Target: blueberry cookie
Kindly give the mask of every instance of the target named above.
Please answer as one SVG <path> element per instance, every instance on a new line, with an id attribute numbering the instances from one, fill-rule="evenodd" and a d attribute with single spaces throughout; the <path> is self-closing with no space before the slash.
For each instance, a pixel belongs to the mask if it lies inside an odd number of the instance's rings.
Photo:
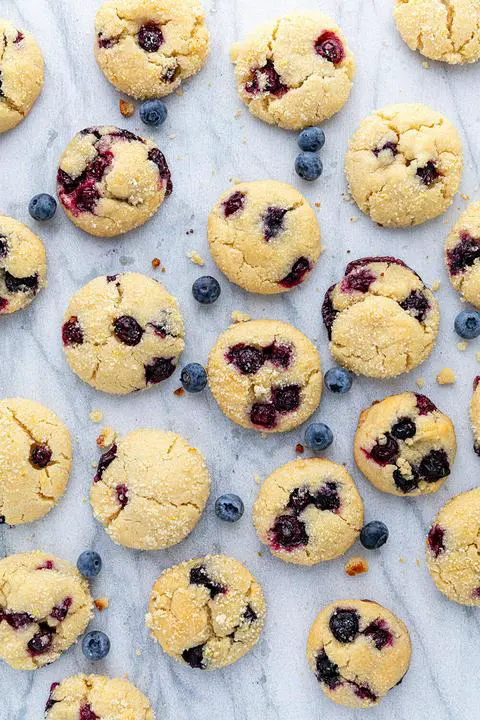
<path id="1" fill-rule="evenodd" d="M 280 432 L 295 428 L 311 416 L 320 402 L 323 380 L 318 352 L 309 339 L 291 325 L 277 320 L 253 320 L 230 326 L 218 339 L 209 356 L 208 369 L 209 384 L 215 399 L 226 416 L 234 422 L 244 427 L 261 431 Z"/>
<path id="2" fill-rule="evenodd" d="M 70 435 L 66 427 L 52 411 L 36 402 L 20 398 L 8 398 L 0 401 L 0 523 L 15 525 L 34 521 L 46 515 L 61 498 L 66 488 L 70 472 L 72 456 Z"/>
<path id="3" fill-rule="evenodd" d="M 214 555 L 183 562 L 164 571 L 153 586 L 146 623 L 165 652 L 176 660 L 193 668 L 212 670 L 222 668 L 235 662 L 252 649 L 259 639 L 264 624 L 266 609 L 262 589 L 250 572 L 238 560 L 222 555 Z"/>
<path id="4" fill-rule="evenodd" d="M 5 556 L 0 562 L 0 657 L 15 669 L 33 670 L 52 662 L 71 646 L 85 629 L 92 616 L 92 602 L 87 581 L 82 577 L 75 567 L 66 561 L 40 551 Z"/>
<path id="5" fill-rule="evenodd" d="M 437 587 L 448 599 L 464 605 L 480 605 L 480 488 L 477 487 L 454 497 L 441 508 L 428 533 L 426 547 L 426 560 L 429 571 Z"/>
<path id="6" fill-rule="evenodd" d="M 376 111 L 366 118 L 352 137 L 346 157 L 345 168 L 352 195 L 359 208 L 381 226 L 392 227 L 402 227 L 420 224 L 444 213 L 451 204 L 459 186 L 463 167 L 463 154 L 461 141 L 455 127 L 441 114 L 421 104 L 397 104 Z"/>
<path id="7" fill-rule="evenodd" d="M 354 455 L 358 467 L 373 485 L 383 492 L 403 496 L 421 495 L 436 492 L 443 484 L 450 473 L 456 454 L 456 439 L 454 427 L 449 417 L 442 413 L 427 396 L 405 391 L 376 402 L 361 413 L 354 441 Z"/>
<path id="8" fill-rule="evenodd" d="M 139 99 L 156 98 L 170 94 L 180 86 L 181 82 L 198 72 L 202 67 L 208 54 L 209 44 L 209 34 L 204 22 L 204 12 L 199 0 L 108 0 L 97 11 L 95 26 L 95 53 L 98 64 L 106 77 L 118 90 Z"/>
<path id="9" fill-rule="evenodd" d="M 46 273 L 47 269 L 45 248 L 41 240 L 24 225 L 16 220 L 9 217 L 0 215 L 0 315 L 16 312 L 28 306 L 40 290 L 46 286 Z"/>
<path id="10" fill-rule="evenodd" d="M 319 226 L 315 213 L 304 197 L 291 185 L 271 180 L 238 184 L 224 193 L 209 216 L 208 227 L 208 238 L 213 259 L 230 280 L 246 290 L 254 293 L 269 294 L 285 292 L 300 284 L 307 278 L 318 259 L 321 251 Z"/>
<path id="11" fill-rule="evenodd" d="M 152 140 L 135 135 L 129 131 L 110 126 L 100 126 L 85 129 L 75 135 L 62 155 L 57 175 L 57 193 L 67 215 L 72 222 L 87 233 L 99 237 L 115 237 L 142 225 L 153 216 L 165 199 L 172 191 L 171 175 L 164 156 Z"/>
<path id="12" fill-rule="evenodd" d="M 330 341 L 330 350 L 336 361 L 357 374 L 380 378 L 393 377 L 411 370 L 424 361 L 432 351 L 437 336 L 439 321 L 439 311 L 437 302 L 432 292 L 425 286 L 420 277 L 400 260 L 392 257 L 370 257 L 356 260 L 347 265 L 344 276 L 341 281 L 330 287 L 325 296 L 322 308 L 323 319 Z"/>
<path id="13" fill-rule="evenodd" d="M 445 260 L 450 280 L 453 286 L 463 297 L 467 301 L 476 307 L 480 309 L 480 201 L 472 204 L 464 211 L 448 236 L 445 245 Z"/>
<path id="14" fill-rule="evenodd" d="M 195 527 L 202 513 L 208 498 L 210 486 L 210 477 L 203 456 L 180 436 L 174 433 L 151 429 L 141 429 L 129 433 L 115 442 L 100 459 L 91 489 L 90 498 L 95 516 L 105 527 L 109 535 L 114 541 L 127 547 L 145 550 L 161 550 L 176 544 L 183 540 Z"/>
<path id="15" fill-rule="evenodd" d="M 480 376 L 475 376 L 473 383 L 473 393 L 470 405 L 470 416 L 474 439 L 474 450 L 476 454 L 480 456 L 480 386 L 479 388 L 480 380 Z"/>
<path id="16" fill-rule="evenodd" d="M 331 18 L 319 12 L 298 11 L 289 14 L 259 27 L 242 43 L 236 44 L 232 49 L 232 60 L 234 64 L 238 93 L 253 115 L 264 121 L 287 129 L 296 130 L 321 123 L 339 111 L 349 99 L 355 68 L 355 63 L 341 30 Z"/>
<path id="17" fill-rule="evenodd" d="M 292 461 L 274 471 L 262 485 L 253 509 L 253 521 L 260 540 L 271 549 L 272 554 L 284 561 L 302 565 L 311 565 L 343 555 L 355 542 L 363 525 L 363 502 L 352 479 L 344 467 L 326 459 L 311 458 Z"/>
<path id="18" fill-rule="evenodd" d="M 66 678 L 62 681 L 53 683 L 50 690 L 50 694 L 45 707 L 45 720 L 156 720 L 148 699 L 137 688 L 124 678 L 110 678 L 98 675 L 86 675 L 80 674 Z"/>
<path id="19" fill-rule="evenodd" d="M 480 58 L 480 7 L 477 0 L 396 0 L 394 15 L 398 31 L 410 49 L 417 50 L 427 58 L 453 64 L 473 63 Z"/>
<path id="20" fill-rule="evenodd" d="M 117 275 L 97 277 L 88 283 L 72 297 L 65 313 L 62 329 L 63 346 L 68 361 L 73 371 L 83 380 L 98 390 L 114 394 L 124 394 L 137 390 L 148 388 L 169 378 L 175 370 L 179 356 L 184 349 L 184 324 L 176 301 L 161 284 L 148 276 L 137 273 L 126 273 Z"/>
<path id="21" fill-rule="evenodd" d="M 42 53 L 34 37 L 27 31 L 18 29 L 7 20 L 0 18 L 0 134 L 15 127 L 27 116 L 40 93 L 42 89 L 44 80 L 44 62 Z"/>
<path id="22" fill-rule="evenodd" d="M 307 656 L 309 664 L 326 696 L 336 703 L 353 708 L 367 708 L 377 704 L 394 687 L 400 683 L 408 670 L 411 656 L 411 642 L 407 627 L 399 618 L 378 603 L 367 600 L 341 600 L 326 606 L 318 615 L 310 630 L 307 646 Z"/>

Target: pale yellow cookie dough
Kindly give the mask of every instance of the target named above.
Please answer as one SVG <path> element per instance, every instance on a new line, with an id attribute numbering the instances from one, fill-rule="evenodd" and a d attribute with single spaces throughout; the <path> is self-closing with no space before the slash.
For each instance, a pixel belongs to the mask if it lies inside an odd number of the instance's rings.
<path id="1" fill-rule="evenodd" d="M 16 312 L 28 306 L 42 288 L 46 287 L 46 277 L 47 265 L 45 248 L 42 241 L 27 227 L 15 219 L 0 215 L 0 315 Z"/>
<path id="2" fill-rule="evenodd" d="M 480 309 L 480 202 L 475 202 L 464 211 L 448 236 L 445 245 L 445 262 L 451 283 L 464 299 L 476 307 Z"/>
<path id="3" fill-rule="evenodd" d="M 476 454 L 480 456 L 480 376 L 475 376 L 473 383 L 473 392 L 470 405 L 470 417 L 474 439 L 474 450 Z"/>

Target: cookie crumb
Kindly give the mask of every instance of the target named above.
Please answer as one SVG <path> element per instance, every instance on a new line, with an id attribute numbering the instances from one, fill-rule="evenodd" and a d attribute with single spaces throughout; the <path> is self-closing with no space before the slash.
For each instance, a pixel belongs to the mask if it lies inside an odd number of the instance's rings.
<path id="1" fill-rule="evenodd" d="M 153 268 L 157 269 L 161 264 L 161 263 L 160 259 L 155 257 L 155 258 L 152 259 L 151 264 Z"/>
<path id="2" fill-rule="evenodd" d="M 180 87 L 175 90 L 175 94 L 180 97 L 184 95 L 183 89 Z"/>
<path id="3" fill-rule="evenodd" d="M 480 352 L 476 352 L 476 358 L 477 362 L 480 362 Z"/>
<path id="4" fill-rule="evenodd" d="M 440 280 L 435 280 L 432 284 L 432 289 L 435 293 L 436 292 L 440 289 L 441 284 Z"/>
<path id="5" fill-rule="evenodd" d="M 319 208 L 321 207 L 321 203 L 318 201 L 314 203 L 315 207 Z"/>
<path id="6" fill-rule="evenodd" d="M 135 111 L 135 105 L 131 102 L 120 97 L 119 104 L 121 115 L 125 117 L 130 117 L 134 115 Z"/>
<path id="7" fill-rule="evenodd" d="M 176 138 L 177 136 L 177 134 L 175 133 L 170 133 L 167 137 L 172 140 Z"/>
<path id="8" fill-rule="evenodd" d="M 259 558 L 263 557 L 263 552 L 261 551 L 257 551 L 258 557 L 261 557 Z"/>
<path id="9" fill-rule="evenodd" d="M 95 599 L 94 602 L 96 608 L 101 612 L 105 611 L 109 606 L 109 601 L 107 597 L 100 597 L 102 598 Z"/>
<path id="10" fill-rule="evenodd" d="M 256 474 L 253 477 L 255 482 L 257 485 L 261 484 L 262 481 L 260 476 Z"/>
<path id="11" fill-rule="evenodd" d="M 304 447 L 301 443 L 297 443 L 295 448 L 295 452 L 298 454 L 303 454 L 304 452 Z"/>
<path id="12" fill-rule="evenodd" d="M 368 572 L 368 563 L 367 559 L 361 556 L 353 556 L 346 561 L 344 567 L 346 574 L 350 576 L 354 576 Z"/>
<path id="13" fill-rule="evenodd" d="M 240 118 L 242 113 L 241 114 L 241 110 L 237 110 L 234 114 L 234 118 L 236 119 Z"/>
<path id="14" fill-rule="evenodd" d="M 425 384 L 425 380 L 422 378 L 420 377 L 416 379 L 416 384 L 419 388 L 423 388 Z"/>
<path id="15" fill-rule="evenodd" d="M 96 440 L 98 447 L 103 448 L 111 446 L 115 442 L 116 435 L 115 431 L 110 427 L 104 427 L 101 431 L 99 435 Z"/>
<path id="16" fill-rule="evenodd" d="M 350 218 L 350 222 L 354 223 L 359 221 L 360 220 L 359 216 L 353 216 L 351 217 Z"/>
<path id="17" fill-rule="evenodd" d="M 141 649 L 137 647 L 135 651 L 136 656 L 139 657 L 143 654 L 142 653 Z"/>
<path id="18" fill-rule="evenodd" d="M 185 394 L 185 390 L 181 387 L 180 387 L 173 391 L 173 394 L 179 397 L 183 396 Z"/>
<path id="19" fill-rule="evenodd" d="M 422 64 L 423 68 L 427 70 L 430 68 L 430 64 L 426 61 L 425 60 Z"/>
<path id="20" fill-rule="evenodd" d="M 187 257 L 191 260 L 192 263 L 199 266 L 203 266 L 205 265 L 205 261 L 197 252 L 193 250 L 189 250 L 187 253 Z"/>
<path id="21" fill-rule="evenodd" d="M 90 420 L 94 423 L 99 423 L 102 421 L 103 417 L 103 413 L 100 409 L 95 409 L 91 411 L 89 416 Z"/>
<path id="22" fill-rule="evenodd" d="M 399 562 L 403 564 L 407 563 L 406 562 L 406 558 L 402 556 L 399 558 Z"/>
<path id="23" fill-rule="evenodd" d="M 416 562 L 417 567 L 420 567 L 420 563 L 421 564 L 419 559 L 417 557 Z"/>
<path id="24" fill-rule="evenodd" d="M 248 314 L 238 310 L 234 310 L 231 314 L 231 320 L 235 323 L 247 322 L 247 321 L 251 320 L 251 318 Z"/>
<path id="25" fill-rule="evenodd" d="M 468 345 L 468 343 L 464 341 L 461 341 L 457 343 L 456 346 L 459 351 L 463 352 L 467 349 Z"/>
<path id="26" fill-rule="evenodd" d="M 463 193 L 462 192 L 461 197 L 462 199 L 466 201 L 469 201 L 471 199 L 470 196 L 470 195 Z"/>
<path id="27" fill-rule="evenodd" d="M 451 368 L 445 367 L 439 373 L 436 378 L 436 382 L 440 385 L 450 385 L 456 383 L 456 378 L 455 374 Z"/>

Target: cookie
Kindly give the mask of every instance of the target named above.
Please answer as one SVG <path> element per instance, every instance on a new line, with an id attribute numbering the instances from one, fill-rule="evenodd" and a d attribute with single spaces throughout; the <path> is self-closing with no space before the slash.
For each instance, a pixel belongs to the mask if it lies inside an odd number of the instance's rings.
<path id="1" fill-rule="evenodd" d="M 195 527 L 207 502 L 210 486 L 210 477 L 203 456 L 180 436 L 174 433 L 151 429 L 141 429 L 129 433 L 115 442 L 100 459 L 90 492 L 90 499 L 95 516 L 105 527 L 112 540 L 127 547 L 145 550 L 161 550 L 181 542 Z"/>
<path id="2" fill-rule="evenodd" d="M 408 670 L 411 656 L 411 643 L 408 630 L 404 623 L 391 612 L 376 602 L 368 600 L 341 600 L 324 607 L 312 625 L 307 641 L 307 656 L 309 664 L 326 696 L 336 703 L 353 708 L 367 708 L 376 705 L 394 687 L 400 683 Z"/>
<path id="3" fill-rule="evenodd" d="M 34 37 L 27 31 L 17 29 L 12 23 L 7 20 L 0 18 L 0 134 L 15 127 L 27 116 L 39 95 L 42 89 L 44 80 L 44 62 L 42 53 Z"/>
<path id="4" fill-rule="evenodd" d="M 63 348 L 67 359 L 73 371 L 84 381 L 98 390 L 114 394 L 123 394 L 151 387 L 169 378 L 175 370 L 179 357 L 184 347 L 184 324 L 177 302 L 160 283 L 149 277 L 138 273 L 125 273 L 117 275 L 96 277 L 82 288 L 72 297 L 65 313 L 62 329 Z"/>
<path id="5" fill-rule="evenodd" d="M 302 565 L 311 565 L 343 555 L 355 542 L 363 525 L 363 502 L 352 479 L 344 467 L 326 459 L 311 458 L 292 461 L 274 471 L 262 485 L 253 508 L 253 521 L 260 540 L 271 549 L 272 554 L 284 561 Z"/>
<path id="6" fill-rule="evenodd" d="M 311 416 L 320 402 L 323 380 L 318 352 L 310 340 L 290 324 L 275 320 L 252 320 L 230 326 L 218 339 L 210 354 L 208 364 L 208 376 L 210 388 L 217 403 L 228 418 L 242 427 L 268 432 L 283 432 L 297 427 Z"/>
<path id="7" fill-rule="evenodd" d="M 474 439 L 474 445 L 473 447 L 476 454 L 480 456 L 480 391 L 479 386 L 480 380 L 480 376 L 475 376 L 473 383 L 473 393 L 470 405 L 470 416 Z"/>
<path id="8" fill-rule="evenodd" d="M 463 154 L 461 141 L 455 127 L 441 114 L 422 104 L 397 104 L 376 111 L 363 120 L 350 142 L 345 162 L 345 169 L 352 196 L 360 209 L 379 225 L 387 227 L 405 227 L 423 223 L 444 213 L 451 204 L 459 186 L 463 167 Z"/>
<path id="9" fill-rule="evenodd" d="M 222 555 L 213 555 L 181 563 L 164 571 L 153 585 L 146 622 L 147 626 L 164 651 L 176 660 L 193 668 L 212 670 L 222 668 L 236 662 L 256 644 L 263 628 L 266 610 L 262 589 L 250 572 L 238 560 Z"/>
<path id="10" fill-rule="evenodd" d="M 124 678 L 110 678 L 98 675 L 88 675 L 80 674 L 66 678 L 60 683 L 56 682 L 52 684 L 49 697 L 45 707 L 45 720 L 111 720 L 156 720 L 149 701 L 136 687 Z"/>
<path id="11" fill-rule="evenodd" d="M 0 215 L 0 315 L 16 312 L 28 306 L 40 290 L 46 286 L 46 273 L 47 269 L 45 248 L 41 240 L 24 225 L 13 218 Z"/>
<path id="12" fill-rule="evenodd" d="M 0 523 L 15 525 L 34 521 L 46 515 L 64 494 L 70 474 L 72 457 L 71 441 L 69 431 L 52 411 L 36 402 L 21 398 L 0 399 Z"/>
<path id="13" fill-rule="evenodd" d="M 321 251 L 319 226 L 315 213 L 305 198 L 291 185 L 271 180 L 238 184 L 223 194 L 209 216 L 208 227 L 208 236 L 210 248 L 214 261 L 230 280 L 247 291 L 260 294 L 271 294 L 285 292 L 300 284 L 308 277 L 319 257 Z"/>
<path id="14" fill-rule="evenodd" d="M 209 34 L 204 21 L 204 10 L 198 0 L 108 0 L 97 11 L 95 25 L 95 55 L 98 63 L 105 76 L 118 90 L 138 99 L 157 98 L 170 94 L 177 89 L 184 80 L 197 73 L 202 67 L 207 57 L 209 48 Z"/>
<path id="15" fill-rule="evenodd" d="M 73 644 L 86 627 L 92 616 L 92 600 L 87 582 L 72 564 L 40 550 L 7 556 L 0 560 L 0 657 L 15 669 L 32 670 L 51 663 Z"/>
<path id="16" fill-rule="evenodd" d="M 422 0 L 396 0 L 394 15 L 398 31 L 410 49 L 417 50 L 427 58 L 452 64 L 472 63 L 480 59 L 480 8 L 476 0 Z"/>
<path id="17" fill-rule="evenodd" d="M 450 280 L 454 288 L 459 292 L 465 300 L 480 309 L 480 201 L 472 204 L 464 211 L 448 236 L 445 245 L 445 261 Z"/>
<path id="18" fill-rule="evenodd" d="M 115 237 L 142 225 L 153 216 L 165 199 L 172 191 L 171 174 L 163 154 L 151 139 L 140 137 L 126 130 L 111 126 L 100 126 L 85 129 L 75 135 L 61 157 L 57 177 L 57 193 L 67 216 L 77 227 L 92 235 L 99 237 Z"/>
<path id="19" fill-rule="evenodd" d="M 354 457 L 359 469 L 377 489 L 390 494 L 402 496 L 422 495 L 436 492 L 443 484 L 450 473 L 456 454 L 456 438 L 453 424 L 449 417 L 442 413 L 427 396 L 411 392 L 404 392 L 375 402 L 361 413 L 354 441 Z"/>
<path id="20" fill-rule="evenodd" d="M 296 11 L 270 22 L 256 29 L 245 41 L 234 46 L 231 55 L 234 64 L 238 93 L 253 115 L 267 123 L 274 124 L 286 129 L 296 130 L 321 123 L 332 116 L 344 106 L 350 95 L 355 68 L 353 56 L 339 27 L 330 17 L 315 11 Z"/>
<path id="21" fill-rule="evenodd" d="M 432 351 L 437 336 L 439 321 L 439 308 L 433 293 L 424 284 L 420 277 L 401 260 L 391 257 L 369 257 L 356 260 L 347 265 L 344 276 L 341 281 L 330 287 L 325 296 L 322 308 L 322 315 L 330 342 L 330 350 L 336 361 L 357 374 L 380 378 L 393 377 L 411 370 L 424 361 Z"/>
<path id="22" fill-rule="evenodd" d="M 448 599 L 464 605 L 480 606 L 480 488 L 477 487 L 454 497 L 441 508 L 428 533 L 426 545 L 426 560 L 428 569 L 437 587 Z"/>

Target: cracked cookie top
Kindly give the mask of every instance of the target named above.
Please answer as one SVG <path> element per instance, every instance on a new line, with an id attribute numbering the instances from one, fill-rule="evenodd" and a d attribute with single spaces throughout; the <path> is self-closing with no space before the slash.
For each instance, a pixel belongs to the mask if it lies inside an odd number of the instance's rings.
<path id="1" fill-rule="evenodd" d="M 425 360 L 431 352 L 437 336 L 439 321 L 439 311 L 436 299 L 417 274 L 396 257 L 363 257 L 346 266 L 344 277 L 327 291 L 322 308 L 323 319 L 330 341 L 330 350 L 336 361 L 358 374 L 374 377 L 392 377 L 411 370 Z"/>
<path id="2" fill-rule="evenodd" d="M 464 605 L 480 605 L 480 488 L 475 488 L 467 492 L 464 492 L 454 497 L 442 507 L 431 526 L 426 540 L 426 560 L 429 571 L 438 589 L 451 600 Z"/>
<path id="3" fill-rule="evenodd" d="M 251 573 L 238 560 L 222 555 L 213 555 L 181 563 L 164 571 L 153 585 L 146 622 L 147 626 L 164 651 L 176 660 L 193 668 L 210 670 L 222 668 L 235 662 L 248 652 L 257 643 L 264 625 L 266 610 L 264 597 L 261 587 Z"/>
<path id="4" fill-rule="evenodd" d="M 459 186 L 463 167 L 463 153 L 461 141 L 455 127 L 441 114 L 422 104 L 397 104 L 376 111 L 364 119 L 351 139 L 345 161 L 345 169 L 352 196 L 361 210 L 379 225 L 389 227 L 401 227 L 417 225 L 444 213 L 451 204 Z"/>
<path id="5" fill-rule="evenodd" d="M 0 215 L 0 315 L 16 312 L 28 306 L 40 290 L 46 286 L 46 275 L 47 269 L 45 248 L 41 240 L 23 224 L 9 217 Z"/>
<path id="6" fill-rule="evenodd" d="M 76 134 L 61 157 L 57 177 L 57 193 L 67 215 L 72 222 L 87 233 L 100 237 L 113 237 L 127 232 L 145 223 L 158 209 L 165 199 L 172 191 L 171 175 L 163 154 L 151 139 L 138 136 L 129 131 L 112 126 L 100 126 L 85 129 Z"/>
<path id="7" fill-rule="evenodd" d="M 10 130 L 19 124 L 28 114 L 42 89 L 44 80 L 44 62 L 42 53 L 34 37 L 27 31 L 18 29 L 7 20 L 0 18 L 0 133 Z"/>
<path id="8" fill-rule="evenodd" d="M 480 382 L 480 376 L 476 376 L 473 381 L 473 392 L 470 405 L 470 417 L 474 438 L 474 443 L 473 448 L 475 453 L 480 456 Z"/>
<path id="9" fill-rule="evenodd" d="M 138 99 L 157 98 L 170 94 L 178 88 L 183 81 L 199 71 L 207 58 L 209 47 L 209 34 L 204 21 L 204 11 L 199 0 L 108 0 L 97 11 L 95 26 L 95 53 L 97 61 L 107 79 L 119 90 Z"/>
<path id="10" fill-rule="evenodd" d="M 85 629 L 92 615 L 92 602 L 87 581 L 82 577 L 75 567 L 66 561 L 41 551 L 11 555 L 0 560 L 0 657 L 15 669 L 32 670 L 50 663 L 75 642 L 77 638 Z"/>
<path id="11" fill-rule="evenodd" d="M 315 213 L 305 198 L 292 185 L 270 180 L 238 184 L 223 194 L 210 214 L 208 224 L 208 238 L 213 259 L 230 280 L 246 290 L 254 293 L 269 294 L 285 292 L 302 283 L 309 275 L 318 259 L 321 250 L 319 225 Z"/>
<path id="12" fill-rule="evenodd" d="M 234 64 L 238 93 L 253 115 L 266 122 L 288 129 L 296 130 L 321 123 L 339 111 L 346 103 L 350 94 L 355 68 L 353 56 L 340 29 L 332 19 L 319 12 L 298 11 L 291 13 L 258 28 L 243 42 L 233 46 L 231 56 Z"/>
<path id="13" fill-rule="evenodd" d="M 309 664 L 326 696 L 336 703 L 353 708 L 367 708 L 377 704 L 394 686 L 401 682 L 409 667 L 411 655 L 411 643 L 408 630 L 404 623 L 391 612 L 376 602 L 365 600 L 340 600 L 323 608 L 311 627 L 307 644 L 307 656 Z"/>
<path id="14" fill-rule="evenodd" d="M 141 429 L 129 433 L 115 442 L 100 459 L 90 492 L 90 499 L 95 516 L 105 527 L 109 535 L 114 541 L 127 547 L 146 550 L 160 550 L 179 543 L 193 530 L 199 520 L 207 501 L 210 488 L 210 476 L 203 456 L 179 435 L 154 429 Z"/>
<path id="15" fill-rule="evenodd" d="M 453 286 L 463 297 L 466 301 L 480 309 L 480 202 L 475 202 L 464 211 L 448 236 L 445 245 L 445 261 L 450 280 Z"/>
<path id="16" fill-rule="evenodd" d="M 137 390 L 149 388 L 167 379 L 173 374 L 184 345 L 184 324 L 177 302 L 156 279 L 137 273 L 126 273 L 117 275 L 97 277 L 82 288 L 72 297 L 65 313 L 62 334 L 63 347 L 68 361 L 73 371 L 83 380 L 98 390 L 114 394 L 124 394 Z"/>
<path id="17" fill-rule="evenodd" d="M 284 561 L 304 565 L 311 565 L 338 557 L 346 552 L 356 540 L 363 525 L 363 502 L 352 479 L 344 467 L 328 460 L 317 458 L 293 460 L 275 471 L 265 480 L 260 490 L 253 509 L 253 521 L 261 542 L 268 546 L 274 555 Z"/>
<path id="18" fill-rule="evenodd" d="M 323 380 L 318 352 L 310 340 L 290 324 L 275 320 L 253 320 L 230 326 L 219 338 L 209 355 L 208 368 L 208 377 L 211 390 L 219 406 L 229 419 L 246 428 L 268 432 L 280 432 L 290 430 L 307 420 L 315 410 L 320 402 Z"/>

